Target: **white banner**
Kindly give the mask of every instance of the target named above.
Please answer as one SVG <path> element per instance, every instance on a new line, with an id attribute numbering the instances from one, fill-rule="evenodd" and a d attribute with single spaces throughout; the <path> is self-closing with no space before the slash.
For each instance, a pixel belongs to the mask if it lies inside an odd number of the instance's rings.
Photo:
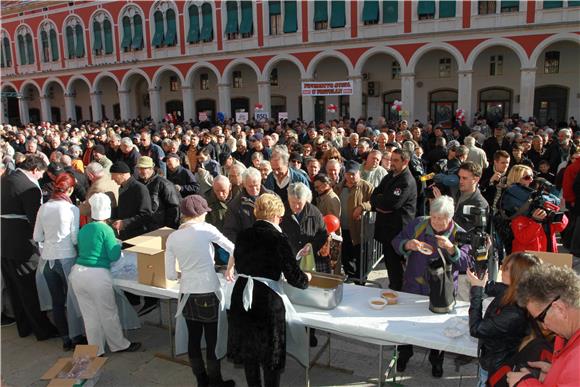
<path id="1" fill-rule="evenodd" d="M 287 120 L 288 118 L 288 112 L 279 112 L 278 115 L 278 121 L 280 122 L 284 120 Z"/>
<path id="2" fill-rule="evenodd" d="M 302 82 L 302 95 L 311 96 L 323 96 L 346 95 L 353 95 L 353 81 L 346 80 L 348 81 L 340 81 L 318 82 Z"/>
<path id="3" fill-rule="evenodd" d="M 269 119 L 269 113 L 267 112 L 257 111 L 256 113 L 255 111 L 255 116 L 254 116 L 256 121 L 267 120 Z"/>
<path id="4" fill-rule="evenodd" d="M 249 117 L 248 112 L 236 112 L 236 118 L 235 116 L 236 122 L 246 124 L 248 120 Z"/>

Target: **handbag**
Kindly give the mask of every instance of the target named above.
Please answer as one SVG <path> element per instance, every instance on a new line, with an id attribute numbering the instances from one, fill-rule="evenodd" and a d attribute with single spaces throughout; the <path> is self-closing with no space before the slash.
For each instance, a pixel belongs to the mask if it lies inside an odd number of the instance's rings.
<path id="1" fill-rule="evenodd" d="M 443 314 L 451 312 L 454 308 L 456 303 L 455 296 L 455 289 L 453 275 L 452 264 L 447 262 L 439 247 L 437 249 L 440 259 L 432 260 L 429 264 L 427 270 L 428 274 L 429 292 L 429 310 L 434 313 Z"/>

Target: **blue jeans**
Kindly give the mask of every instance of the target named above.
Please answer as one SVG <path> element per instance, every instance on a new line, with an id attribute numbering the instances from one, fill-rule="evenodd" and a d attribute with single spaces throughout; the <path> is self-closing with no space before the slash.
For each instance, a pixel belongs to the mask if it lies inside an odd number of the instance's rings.
<path id="1" fill-rule="evenodd" d="M 67 275 L 70 271 L 70 268 L 74 262 L 74 258 L 69 259 L 55 260 L 46 262 L 43 273 L 47 283 L 52 300 L 52 309 L 55 325 L 59 333 L 63 340 L 67 340 L 69 335 L 66 310 L 68 286 L 67 279 Z M 50 268 L 50 263 L 53 262 L 53 269 Z"/>
<path id="2" fill-rule="evenodd" d="M 478 378 L 478 382 L 477 387 L 486 387 L 489 374 L 488 376 L 488 371 L 485 370 L 479 366 Z"/>

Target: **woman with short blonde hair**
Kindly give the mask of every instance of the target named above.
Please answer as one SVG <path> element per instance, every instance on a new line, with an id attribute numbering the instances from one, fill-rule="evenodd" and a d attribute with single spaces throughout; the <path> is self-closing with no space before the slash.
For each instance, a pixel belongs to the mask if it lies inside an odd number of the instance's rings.
<path id="1" fill-rule="evenodd" d="M 280 218 L 284 215 L 285 211 L 284 205 L 280 197 L 274 194 L 270 194 L 266 193 L 261 195 L 256 201 L 254 211 L 255 216 L 257 220 L 261 220 L 272 221 L 276 217 Z"/>
<path id="2" fill-rule="evenodd" d="M 518 164 L 513 166 L 508 174 L 507 183 L 508 187 L 516 183 L 520 183 L 524 180 L 528 179 L 530 184 L 533 179 L 533 170 L 529 166 Z M 531 179 L 527 177 L 529 175 Z"/>

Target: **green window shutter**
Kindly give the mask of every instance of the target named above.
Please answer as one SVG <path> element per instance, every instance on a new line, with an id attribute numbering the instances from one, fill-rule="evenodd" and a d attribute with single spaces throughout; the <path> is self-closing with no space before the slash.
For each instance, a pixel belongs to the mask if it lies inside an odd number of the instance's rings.
<path id="1" fill-rule="evenodd" d="M 454 0 L 442 0 L 439 4 L 439 18 L 443 18 L 454 17 L 456 16 L 456 1 Z"/>
<path id="2" fill-rule="evenodd" d="M 49 33 L 50 42 L 52 58 L 52 61 L 57 61 L 59 58 L 59 50 L 58 43 L 57 34 L 55 29 L 51 29 Z"/>
<path id="3" fill-rule="evenodd" d="M 134 15 L 133 19 L 134 31 L 134 35 L 132 40 L 131 47 L 136 50 L 139 50 L 143 48 L 143 24 L 142 19 L 140 15 Z M 130 24 L 129 26 L 129 37 L 130 35 Z"/>
<path id="4" fill-rule="evenodd" d="M 346 8 L 344 0 L 332 0 L 331 3 L 331 15 L 330 28 L 340 28 L 345 27 L 346 23 Z"/>
<path id="5" fill-rule="evenodd" d="M 3 67 L 1 68 L 7 67 L 6 64 L 4 56 L 4 49 L 0 49 L 0 67 Z"/>
<path id="6" fill-rule="evenodd" d="M 128 16 L 124 16 L 122 20 L 123 37 L 121 43 L 121 48 L 124 49 L 130 49 L 132 40 L 131 23 L 130 17 Z"/>
<path id="7" fill-rule="evenodd" d="M 195 43 L 199 42 L 200 38 L 199 23 L 199 13 L 197 5 L 191 5 L 188 10 L 189 16 L 189 28 L 187 41 L 190 43 Z"/>
<path id="8" fill-rule="evenodd" d="M 580 6 L 580 1 L 574 0 L 569 0 L 568 3 L 568 7 L 579 6 Z"/>
<path id="9" fill-rule="evenodd" d="M 279 1 L 269 1 L 269 14 L 270 16 L 275 15 L 281 15 L 281 2 Z"/>
<path id="10" fill-rule="evenodd" d="M 543 9 L 547 9 L 562 8 L 563 6 L 563 1 L 557 1 L 552 0 L 548 1 L 543 1 Z"/>
<path id="11" fill-rule="evenodd" d="M 76 42 L 76 47 L 75 53 L 77 58 L 81 58 L 85 56 L 84 47 L 84 34 L 83 27 L 79 24 L 77 24 L 75 28 Z"/>
<path id="12" fill-rule="evenodd" d="M 213 40 L 213 19 L 212 6 L 208 3 L 204 3 L 202 6 L 202 20 L 201 41 L 208 42 Z"/>
<path id="13" fill-rule="evenodd" d="M 26 46 L 27 50 L 28 64 L 34 64 L 35 62 L 34 53 L 34 49 L 33 45 L 32 36 L 29 32 L 27 35 L 26 33 Z"/>
<path id="14" fill-rule="evenodd" d="M 238 33 L 238 10 L 236 1 L 227 1 L 226 3 L 227 17 L 227 21 L 225 31 L 226 34 Z"/>
<path id="15" fill-rule="evenodd" d="M 383 1 L 383 23 L 397 23 L 398 21 L 398 3 L 396 0 L 394 1 L 390 0 L 392 1 Z"/>
<path id="16" fill-rule="evenodd" d="M 155 30 L 154 35 L 152 41 L 152 45 L 158 47 L 159 47 L 163 44 L 164 36 L 164 24 L 163 15 L 161 11 L 156 11 L 154 14 L 154 22 Z"/>
<path id="17" fill-rule="evenodd" d="M 97 52 L 103 49 L 102 38 L 101 24 L 99 22 L 95 21 L 93 24 L 93 53 L 97 54 Z"/>
<path id="18" fill-rule="evenodd" d="M 284 5 L 285 5 L 284 17 L 283 32 L 286 33 L 294 33 L 298 30 L 297 23 L 297 2 L 294 0 L 289 1 L 285 1 Z"/>
<path id="19" fill-rule="evenodd" d="M 316 0 L 314 6 L 314 22 L 327 22 L 328 20 L 328 4 L 326 0 Z"/>
<path id="20" fill-rule="evenodd" d="M 253 34 L 253 12 L 252 1 L 241 1 L 241 14 L 240 33 L 245 34 Z"/>
<path id="21" fill-rule="evenodd" d="M 378 0 L 365 0 L 364 3 L 363 8 L 362 21 L 365 22 L 377 22 L 379 19 L 379 4 Z"/>
<path id="22" fill-rule="evenodd" d="M 26 50 L 24 38 L 22 35 L 18 35 L 18 44 L 20 60 L 20 64 L 22 65 L 26 65 L 27 63 Z"/>
<path id="23" fill-rule="evenodd" d="M 501 3 L 501 7 L 502 9 L 518 7 L 519 10 L 519 1 L 508 1 L 502 0 Z"/>
<path id="24" fill-rule="evenodd" d="M 167 32 L 165 36 L 165 40 L 164 43 L 168 46 L 172 46 L 176 45 L 177 41 L 176 40 L 176 17 L 175 13 L 172 9 L 168 9 L 166 13 L 167 28 Z"/>
<path id="25" fill-rule="evenodd" d="M 418 7 L 417 11 L 419 16 L 428 15 L 435 15 L 435 1 L 428 1 L 422 0 L 418 2 Z"/>
<path id="26" fill-rule="evenodd" d="M 5 59 L 7 66 L 11 66 L 12 64 L 10 41 L 9 40 L 6 36 L 3 40 L 4 50 L 6 57 L 5 55 Z"/>
<path id="27" fill-rule="evenodd" d="M 113 52 L 113 45 L 112 30 L 112 26 L 110 20 L 106 19 L 105 19 L 103 23 L 104 40 L 104 46 L 105 54 L 112 54 Z"/>
<path id="28" fill-rule="evenodd" d="M 66 29 L 67 46 L 68 50 L 68 59 L 71 59 L 75 57 L 75 52 L 74 35 L 74 31 L 72 27 L 73 26 L 67 26 Z"/>
<path id="29" fill-rule="evenodd" d="M 48 36 L 46 32 L 47 31 L 42 30 L 41 32 L 42 54 L 42 58 L 44 63 L 45 63 L 49 62 L 48 47 Z"/>

